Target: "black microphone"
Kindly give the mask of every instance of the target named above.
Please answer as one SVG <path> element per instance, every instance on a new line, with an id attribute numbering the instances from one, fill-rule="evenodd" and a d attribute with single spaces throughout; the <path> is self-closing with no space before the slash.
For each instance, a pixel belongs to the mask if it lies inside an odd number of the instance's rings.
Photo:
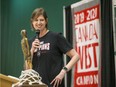
<path id="1" fill-rule="evenodd" d="M 38 31 L 36 31 L 36 39 L 39 39 L 39 36 L 40 32 Z"/>
<path id="2" fill-rule="evenodd" d="M 38 31 L 36 31 L 36 39 L 39 39 L 39 36 L 40 32 Z M 40 51 L 40 50 L 41 49 L 37 48 L 37 56 L 40 57 L 40 53 L 41 55 Z"/>

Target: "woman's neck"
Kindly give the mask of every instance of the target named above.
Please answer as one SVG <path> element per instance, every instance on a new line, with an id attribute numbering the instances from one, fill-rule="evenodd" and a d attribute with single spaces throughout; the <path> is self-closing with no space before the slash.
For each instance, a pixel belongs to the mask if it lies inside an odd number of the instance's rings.
<path id="1" fill-rule="evenodd" d="M 42 37 L 47 34 L 49 30 L 47 29 L 43 29 L 45 30 L 41 30 L 39 36 L 40 37 Z"/>

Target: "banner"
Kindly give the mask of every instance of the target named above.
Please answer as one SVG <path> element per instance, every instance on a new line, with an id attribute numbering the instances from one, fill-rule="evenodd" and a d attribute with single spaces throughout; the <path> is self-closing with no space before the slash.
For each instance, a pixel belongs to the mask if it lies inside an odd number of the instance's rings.
<path id="1" fill-rule="evenodd" d="M 71 5 L 72 14 L 73 26 L 73 43 L 77 52 L 79 53 L 80 59 L 78 63 L 76 65 L 74 71 L 74 82 L 73 80 L 74 87 L 98 87 L 99 79 L 99 74 L 100 60 L 101 56 L 100 55 L 101 51 L 100 46 L 101 46 L 100 44 L 101 36 L 100 19 L 100 5 L 98 0 L 84 0 L 77 3 Z"/>

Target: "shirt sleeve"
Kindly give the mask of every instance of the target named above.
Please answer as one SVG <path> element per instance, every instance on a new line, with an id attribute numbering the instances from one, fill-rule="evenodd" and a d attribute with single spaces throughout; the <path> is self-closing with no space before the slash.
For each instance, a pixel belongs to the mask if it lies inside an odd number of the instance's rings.
<path id="1" fill-rule="evenodd" d="M 57 45 L 60 50 L 64 53 L 68 52 L 70 50 L 74 48 L 71 46 L 71 45 L 64 36 L 60 33 L 57 35 Z"/>

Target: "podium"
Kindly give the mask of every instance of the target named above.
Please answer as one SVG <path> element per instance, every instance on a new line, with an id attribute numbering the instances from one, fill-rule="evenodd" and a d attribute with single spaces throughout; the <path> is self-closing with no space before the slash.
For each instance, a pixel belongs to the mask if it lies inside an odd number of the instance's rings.
<path id="1" fill-rule="evenodd" d="M 12 78 L 2 74 L 0 74 L 0 87 L 12 87 L 12 84 L 16 83 L 20 80 L 18 80 L 14 78 Z"/>

